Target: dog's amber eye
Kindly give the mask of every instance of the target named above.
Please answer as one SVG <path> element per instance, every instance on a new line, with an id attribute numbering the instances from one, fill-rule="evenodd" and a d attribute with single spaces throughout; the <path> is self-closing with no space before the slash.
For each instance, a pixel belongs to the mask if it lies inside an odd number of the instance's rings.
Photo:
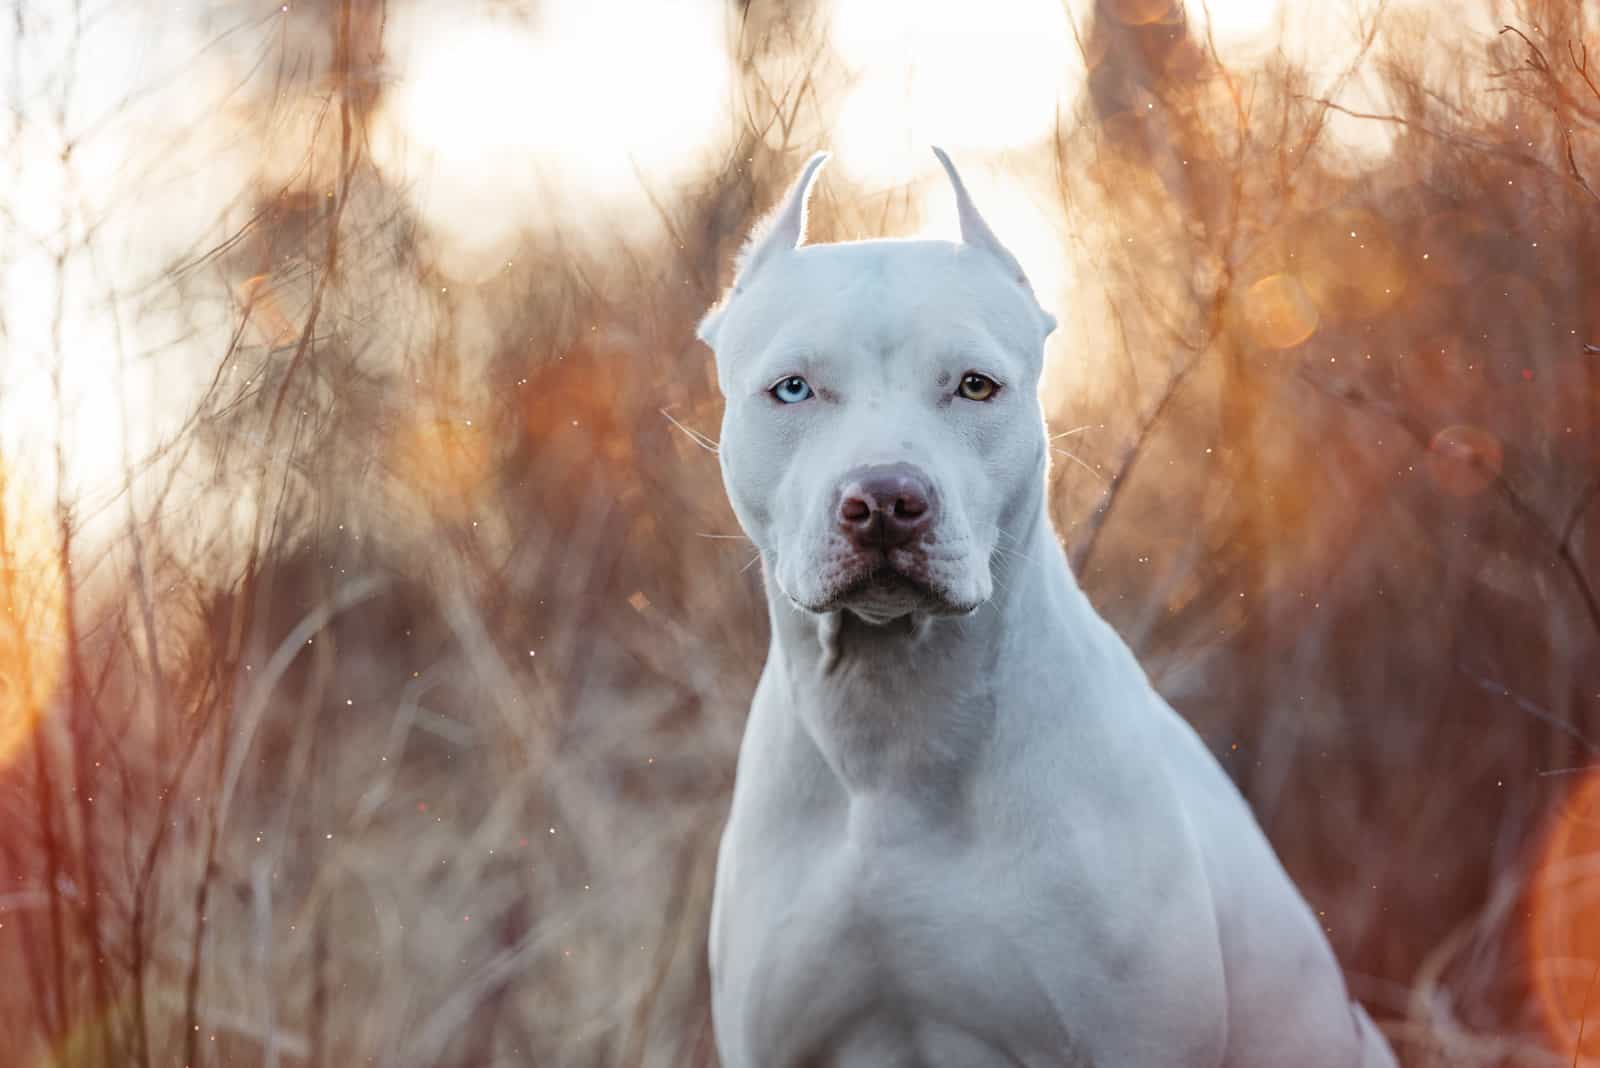
<path id="1" fill-rule="evenodd" d="M 993 379 L 979 373 L 971 372 L 963 376 L 958 391 L 959 395 L 966 399 L 980 402 L 989 400 L 996 394 L 1000 387 Z"/>

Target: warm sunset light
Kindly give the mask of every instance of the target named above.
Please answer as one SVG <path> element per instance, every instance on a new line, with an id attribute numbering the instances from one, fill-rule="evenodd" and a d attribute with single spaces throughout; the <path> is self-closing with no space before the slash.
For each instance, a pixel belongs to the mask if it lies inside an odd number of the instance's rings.
<path id="1" fill-rule="evenodd" d="M 45 499 L 53 498 L 57 468 L 52 442 L 60 432 L 63 444 L 61 469 L 73 494 L 103 490 L 118 474 L 124 433 L 113 321 L 104 308 L 90 310 L 62 287 L 62 277 L 46 247 L 23 240 L 12 264 L 0 263 L 0 300 L 5 304 L 5 330 L 0 349 L 0 456 L 8 463 L 13 484 L 25 482 Z M 53 158 L 60 153 L 45 130 L 27 128 L 15 148 L 15 173 L 0 176 L 0 198 L 10 188 L 29 222 L 43 235 L 55 228 L 76 228 L 75 206 L 60 188 L 60 174 Z M 29 235 L 28 229 L 16 228 L 12 236 Z M 59 299 L 65 307 L 59 317 L 54 310 Z M 143 420 L 136 435 L 144 437 Z"/>
<path id="2" fill-rule="evenodd" d="M 1400 1066 L 1600 1068 L 1600 637 L 1600 39 L 1595 5 L 1547 0 L 330 0 L 184 3 L 34 0 L 0 15 L 0 1068 L 379 1064 L 759 1068 L 768 1061 L 1183 1063 Z M 1077 1013 L 1113 964 L 1145 995 Z M 841 893 L 865 937 L 839 938 Z M 788 194 L 822 151 L 809 200 Z M 982 878 L 997 856 L 1008 866 L 998 898 Z M 1255 953 L 1260 929 L 1303 943 Z M 890 248 L 803 248 L 886 238 Z"/>
<path id="3" fill-rule="evenodd" d="M 213 97 L 235 81 L 203 47 L 207 35 L 179 20 L 152 31 L 130 5 L 116 5 L 75 23 L 59 8 L 20 24 L 28 44 L 19 51 L 0 45 L 0 79 L 27 95 L 48 93 L 69 63 L 79 64 L 69 80 L 72 105 L 48 115 L 23 107 L 0 128 L 0 337 L 0 451 L 16 483 L 26 482 L 42 500 L 53 499 L 58 471 L 70 498 L 103 501 L 189 416 L 188 406 L 210 376 L 195 370 L 198 354 L 215 340 L 197 328 L 198 301 L 145 305 L 140 294 L 224 220 L 249 170 L 239 151 L 239 131 L 227 109 L 216 107 Z M 130 94 L 129 83 L 183 65 L 182 91 Z"/>
<path id="4" fill-rule="evenodd" d="M 1531 913 L 1528 926 L 1530 965 L 1544 1023 L 1565 1056 L 1600 1056 L 1600 777 L 1590 775 L 1569 797 L 1551 824 L 1533 879 Z"/>
<path id="5" fill-rule="evenodd" d="M 393 477 L 416 496 L 418 500 L 437 513 L 455 519 L 468 515 L 481 493 L 485 480 L 490 476 L 492 456 L 486 428 L 474 426 L 470 419 L 460 418 L 451 420 L 438 418 L 408 421 L 395 437 L 387 461 Z"/>
<path id="6" fill-rule="evenodd" d="M 1072 298 L 1069 286 L 1073 268 L 1068 225 L 1059 208 L 1027 178 L 998 171 L 976 162 L 967 164 L 962 176 L 974 197 L 981 197 L 986 207 L 985 218 L 1017 258 L 1037 295 L 1047 308 L 1058 309 Z M 942 174 L 920 183 L 918 201 L 921 224 L 917 236 L 956 241 L 959 232 L 954 203 Z"/>
<path id="7" fill-rule="evenodd" d="M 1215 38 L 1220 48 L 1252 47 L 1270 39 L 1273 30 L 1281 21 L 1284 0 L 1210 0 L 1210 3 L 1191 3 L 1185 6 L 1193 18 Z"/>
<path id="8" fill-rule="evenodd" d="M 954 153 L 1016 149 L 1048 136 L 1072 87 L 1082 75 L 1063 5 L 1047 0 L 1013 0 L 977 6 L 955 0 L 896 0 L 880 3 L 841 2 L 834 5 L 831 41 L 850 71 L 851 87 L 841 105 L 833 135 L 840 167 L 873 186 L 892 185 L 936 170 L 927 146 L 937 143 Z"/>
<path id="9" fill-rule="evenodd" d="M 62 587 L 53 522 L 27 487 L 11 482 L 0 455 L 0 771 L 5 767 L 18 745 L 26 739 L 53 696 L 64 653 Z"/>
<path id="10" fill-rule="evenodd" d="M 526 227 L 581 231 L 600 220 L 573 214 L 576 204 L 624 210 L 631 226 L 650 208 L 646 190 L 659 195 L 700 166 L 710 144 L 727 130 L 726 110 L 730 79 L 723 20 L 715 4 L 641 5 L 629 9 L 625 34 L 601 4 L 564 0 L 542 5 L 532 20 L 470 16 L 419 5 L 407 10 L 396 30 L 399 84 L 383 105 L 375 148 L 386 171 L 405 181 L 425 214 L 457 240 L 484 248 Z"/>

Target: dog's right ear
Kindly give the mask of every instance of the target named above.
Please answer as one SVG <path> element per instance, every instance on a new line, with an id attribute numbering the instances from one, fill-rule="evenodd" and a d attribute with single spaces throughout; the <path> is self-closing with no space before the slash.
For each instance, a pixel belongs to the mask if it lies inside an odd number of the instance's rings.
<path id="1" fill-rule="evenodd" d="M 728 305 L 748 284 L 764 265 L 775 257 L 791 251 L 804 241 L 809 197 L 818 171 L 830 155 L 822 150 L 812 156 L 776 210 L 756 225 L 736 259 L 734 283 L 726 295 L 703 318 L 696 329 L 697 336 L 709 346 L 715 348 L 714 339 L 717 328 Z"/>
<path id="2" fill-rule="evenodd" d="M 947 153 L 939 146 L 932 146 L 932 150 L 946 173 L 957 201 L 962 243 L 985 251 L 1032 299 L 1039 313 L 1044 335 L 1050 334 L 1057 326 L 1055 318 L 1039 306 L 1030 283 L 1018 260 L 1003 244 L 980 214 L 961 177 Z"/>

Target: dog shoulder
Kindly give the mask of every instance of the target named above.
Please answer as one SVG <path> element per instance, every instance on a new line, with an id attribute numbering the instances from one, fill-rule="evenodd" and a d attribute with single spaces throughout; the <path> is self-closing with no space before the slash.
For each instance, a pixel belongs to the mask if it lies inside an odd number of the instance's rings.
<path id="1" fill-rule="evenodd" d="M 1350 1050 L 1364 1041 L 1360 1029 L 1351 1025 L 1351 1005 L 1339 965 L 1317 916 L 1283 867 L 1244 797 L 1188 722 L 1168 708 L 1162 746 L 1183 802 L 1183 814 L 1201 845 L 1222 951 L 1229 1009 L 1230 1051 L 1240 1051 L 1242 1065 L 1286 1063 L 1312 1047 L 1325 1052 L 1330 1064 L 1347 1064 Z M 1285 1035 L 1292 1036 L 1293 1048 L 1283 1046 Z"/>

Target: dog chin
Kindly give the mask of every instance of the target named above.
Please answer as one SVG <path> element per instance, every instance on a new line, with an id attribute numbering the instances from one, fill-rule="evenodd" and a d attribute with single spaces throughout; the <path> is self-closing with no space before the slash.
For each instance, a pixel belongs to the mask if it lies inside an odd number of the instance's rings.
<path id="1" fill-rule="evenodd" d="M 805 611 L 818 614 L 847 610 L 869 624 L 882 625 L 911 615 L 934 616 L 960 616 L 972 613 L 982 604 L 981 600 L 964 600 L 922 579 L 905 574 L 889 566 L 883 566 L 859 574 L 841 583 L 822 597 L 807 599 L 789 595 L 792 602 Z"/>

